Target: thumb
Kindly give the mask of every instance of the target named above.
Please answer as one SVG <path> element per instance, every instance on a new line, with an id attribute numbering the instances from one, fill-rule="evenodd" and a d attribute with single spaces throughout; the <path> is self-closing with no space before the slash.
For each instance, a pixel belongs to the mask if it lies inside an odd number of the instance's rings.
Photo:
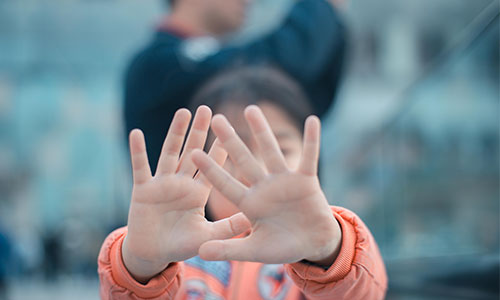
<path id="1" fill-rule="evenodd" d="M 211 223 L 211 240 L 217 240 L 228 239 L 236 236 L 245 232 L 251 228 L 251 223 L 244 214 L 240 212 L 230 217 Z"/>
<path id="2" fill-rule="evenodd" d="M 245 238 L 238 238 L 227 240 L 214 240 L 206 242 L 202 244 L 199 250 L 199 255 L 203 260 L 212 261 L 256 261 L 255 251 L 252 246 L 251 240 L 250 236 Z"/>

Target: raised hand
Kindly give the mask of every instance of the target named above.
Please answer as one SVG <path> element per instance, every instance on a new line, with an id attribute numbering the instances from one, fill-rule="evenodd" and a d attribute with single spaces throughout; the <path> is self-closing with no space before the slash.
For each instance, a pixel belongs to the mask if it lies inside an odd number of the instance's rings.
<path id="1" fill-rule="evenodd" d="M 190 157 L 193 150 L 202 149 L 205 143 L 211 118 L 211 110 L 205 106 L 199 106 L 181 156 L 180 154 L 191 117 L 190 111 L 184 109 L 178 110 L 172 121 L 162 149 L 157 168 L 156 174 L 152 176 L 147 156 L 144 137 L 140 130 L 133 130 L 130 135 L 130 148 L 134 183 L 128 221 L 128 233 L 123 243 L 122 254 L 125 265 L 134 278 L 145 283 L 152 277 L 166 268 L 169 263 L 185 260 L 198 254 L 199 246 L 210 239 L 228 239 L 248 229 L 249 225 L 248 221 L 241 213 L 217 222 L 208 222 L 204 216 L 204 208 L 211 189 L 211 183 L 200 174 L 195 175 L 197 169 Z M 224 164 L 227 154 L 216 139 L 208 155 L 216 165 Z"/>
<path id="2" fill-rule="evenodd" d="M 319 184 L 317 173 L 320 143 L 320 124 L 317 117 L 309 117 L 305 125 L 303 151 L 300 163 L 296 170 L 289 169 L 277 142 L 261 110 L 256 106 L 249 106 L 245 111 L 245 117 L 259 148 L 260 156 L 265 164 L 265 170 L 238 136 L 225 117 L 218 115 L 213 118 L 212 128 L 238 170 L 242 173 L 247 185 L 242 184 L 227 172 L 212 158 L 201 151 L 197 150 L 192 153 L 193 160 L 199 169 L 216 188 L 242 211 L 252 224 L 252 233 L 245 238 L 212 240 L 205 243 L 200 247 L 199 253 L 202 258 L 208 260 L 228 260 L 251 261 L 266 263 L 290 263 L 299 261 L 304 259 L 324 265 L 329 265 L 333 262 L 340 248 L 341 236 L 340 226 L 333 215 Z"/>

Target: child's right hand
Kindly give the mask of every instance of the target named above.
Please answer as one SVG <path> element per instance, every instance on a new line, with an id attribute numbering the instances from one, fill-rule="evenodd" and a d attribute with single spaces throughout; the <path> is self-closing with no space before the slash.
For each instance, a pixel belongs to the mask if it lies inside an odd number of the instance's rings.
<path id="1" fill-rule="evenodd" d="M 144 283 L 162 271 L 172 262 L 182 261 L 197 255 L 200 245 L 212 239 L 227 239 L 246 231 L 250 226 L 249 222 L 243 214 L 239 213 L 227 219 L 212 223 L 207 221 L 204 216 L 204 208 L 211 189 L 210 182 L 200 174 L 196 174 L 197 169 L 190 158 L 193 149 L 203 149 L 211 119 L 211 110 L 205 106 L 200 106 L 194 118 L 182 155 L 180 153 L 191 117 L 190 111 L 183 109 L 178 110 L 173 119 L 162 149 L 155 176 L 151 174 L 146 151 L 144 136 L 140 130 L 133 130 L 130 135 L 130 148 L 134 182 L 128 220 L 128 233 L 122 245 L 122 255 L 125 266 L 135 279 Z M 221 166 L 228 155 L 216 139 L 209 154 Z"/>

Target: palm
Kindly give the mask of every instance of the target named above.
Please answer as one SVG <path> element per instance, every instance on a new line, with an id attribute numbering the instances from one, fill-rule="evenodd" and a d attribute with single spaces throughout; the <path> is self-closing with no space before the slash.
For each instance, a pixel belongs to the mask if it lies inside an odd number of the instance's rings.
<path id="1" fill-rule="evenodd" d="M 262 153 L 267 172 L 262 169 L 246 147 L 223 117 L 214 118 L 212 127 L 238 169 L 242 172 L 246 180 L 250 183 L 248 187 L 240 183 L 201 152 L 194 153 L 193 158 L 200 169 L 221 193 L 236 204 L 252 223 L 252 232 L 247 238 L 222 241 L 209 241 L 200 248 L 200 253 L 204 258 L 214 260 L 248 260 L 266 263 L 287 263 L 309 258 L 321 257 L 330 246 L 338 241 L 340 235 L 338 225 L 331 213 L 316 176 L 319 151 L 319 123 L 315 118 L 306 123 L 303 152 L 301 162 L 297 170 L 290 170 L 264 117 L 257 107 L 247 109 L 246 114 L 249 125 Z M 331 236 L 337 241 L 329 242 Z"/>
<path id="2" fill-rule="evenodd" d="M 170 261 L 180 261 L 196 255 L 199 247 L 203 243 L 210 225 L 204 217 L 204 207 L 209 189 L 187 176 L 168 175 L 155 178 L 144 184 L 134 187 L 133 198 L 138 200 L 131 202 L 129 231 L 135 230 L 135 224 L 148 224 L 147 231 L 139 235 L 141 242 L 137 244 L 148 253 L 142 253 L 143 258 L 151 258 L 160 257 L 168 253 Z"/>
<path id="3" fill-rule="evenodd" d="M 124 261 L 128 269 L 139 278 L 145 279 L 159 272 L 172 262 L 181 261 L 197 255 L 200 245 L 212 238 L 228 238 L 240 233 L 238 230 L 245 230 L 247 222 L 242 213 L 214 223 L 207 221 L 204 216 L 204 208 L 212 186 L 200 173 L 195 176 L 197 169 L 189 157 L 193 149 L 200 149 L 204 146 L 212 112 L 206 107 L 200 107 L 195 117 L 182 154 L 180 154 L 191 116 L 187 110 L 180 110 L 175 115 L 166 138 L 159 160 L 156 175 L 152 176 L 148 162 L 143 134 L 138 130 L 133 130 L 130 137 L 131 155 L 134 179 L 134 184 L 128 222 L 128 232 L 122 248 Z M 219 165 L 225 162 L 226 154 L 219 143 L 215 142 L 209 154 Z"/>
<path id="4" fill-rule="evenodd" d="M 247 192 L 245 196 L 240 203 L 239 207 L 243 210 L 250 219 L 275 218 L 281 217 L 280 213 L 284 211 L 289 212 L 301 211 L 299 209 L 308 203 L 308 198 L 322 191 L 316 183 L 316 177 L 308 176 L 291 172 L 286 172 L 282 174 L 269 176 L 261 184 L 252 186 Z"/>

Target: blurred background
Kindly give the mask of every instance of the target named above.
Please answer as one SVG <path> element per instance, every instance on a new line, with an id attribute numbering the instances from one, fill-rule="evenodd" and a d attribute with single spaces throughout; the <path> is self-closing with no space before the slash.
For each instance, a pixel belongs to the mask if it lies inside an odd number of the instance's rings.
<path id="1" fill-rule="evenodd" d="M 347 70 L 335 106 L 324 121 L 322 157 L 322 183 L 331 203 L 353 209 L 367 223 L 379 244 L 389 271 L 390 282 L 389 299 L 499 299 L 499 218 L 499 52 L 499 2 L 495 0 L 348 0 L 344 15 L 350 31 Z M 131 186 L 131 179 L 122 118 L 122 84 L 123 72 L 130 58 L 151 36 L 165 8 L 159 0 L 59 0 L 47 1 L 25 0 L 0 0 L 0 276 L 7 279 L 0 287 L 0 299 L 98 299 L 97 255 L 102 242 L 110 231 L 126 223 Z M 288 0 L 255 0 L 246 28 L 235 38 L 238 42 L 251 39 L 277 25 L 292 3 Z"/>

